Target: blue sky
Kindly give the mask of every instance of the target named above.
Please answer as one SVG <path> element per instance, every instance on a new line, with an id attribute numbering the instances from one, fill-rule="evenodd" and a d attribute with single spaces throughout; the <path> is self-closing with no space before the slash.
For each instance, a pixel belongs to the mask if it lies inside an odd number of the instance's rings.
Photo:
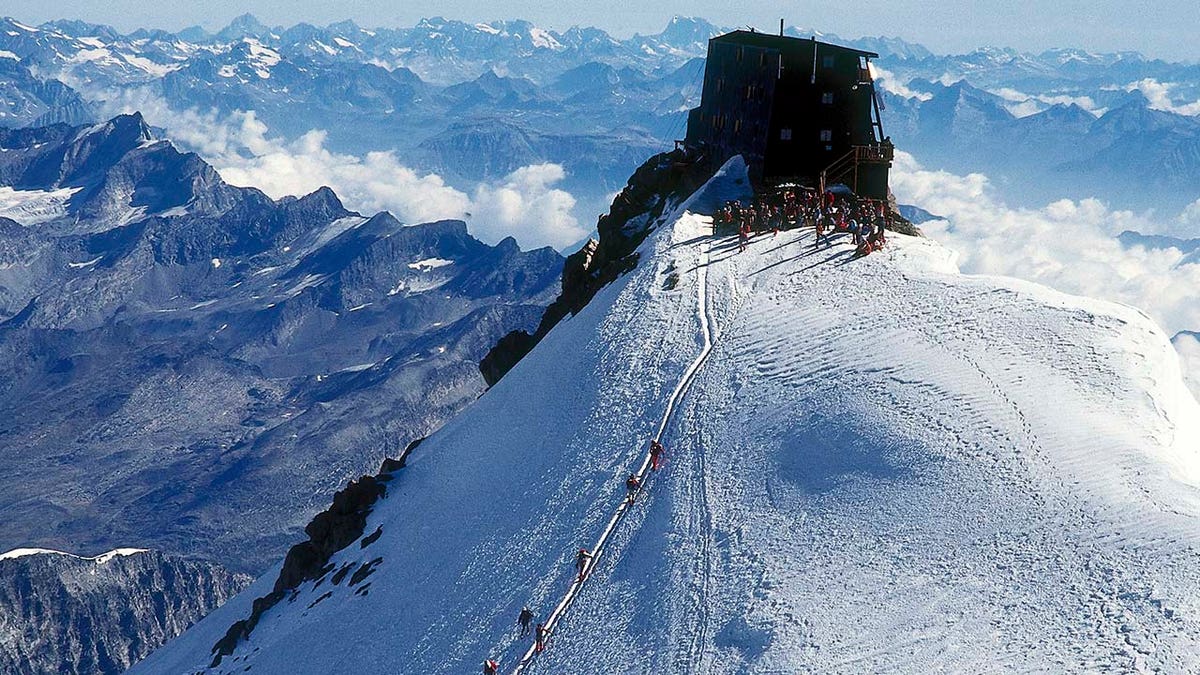
<path id="1" fill-rule="evenodd" d="M 1200 3 L 1195 0 L 1158 0 L 1148 3 L 1125 0 L 1019 0 L 1000 2 L 933 0 L 874 0 L 838 3 L 705 0 L 663 0 L 653 3 L 599 1 L 550 3 L 525 0 L 476 0 L 385 2 L 366 0 L 229 0 L 202 2 L 127 0 L 6 0 L 1 13 L 37 23 L 54 18 L 75 18 L 112 25 L 123 30 L 144 27 L 179 28 L 197 23 L 211 29 L 218 28 L 240 13 L 250 11 L 270 25 L 290 25 L 300 21 L 322 24 L 348 18 L 366 26 L 408 26 L 422 17 L 438 15 L 475 21 L 502 18 L 525 18 L 550 28 L 564 28 L 574 24 L 599 26 L 619 36 L 659 31 L 673 14 L 701 16 L 721 25 L 754 25 L 764 29 L 776 26 L 782 16 L 788 24 L 851 36 L 890 34 L 919 42 L 938 52 L 956 52 L 987 45 L 1039 50 L 1050 47 L 1078 47 L 1098 51 L 1134 50 L 1172 60 L 1200 60 Z"/>

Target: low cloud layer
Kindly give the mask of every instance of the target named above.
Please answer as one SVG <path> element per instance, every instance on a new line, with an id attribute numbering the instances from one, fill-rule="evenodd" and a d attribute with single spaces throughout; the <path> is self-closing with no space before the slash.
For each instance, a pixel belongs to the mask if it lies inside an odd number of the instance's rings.
<path id="1" fill-rule="evenodd" d="M 1076 96 L 1065 94 L 1041 94 L 1031 95 L 1012 88 L 998 88 L 990 92 L 1004 99 L 1007 103 L 1006 107 L 1012 114 L 1018 117 L 1026 117 L 1041 112 L 1054 105 L 1076 105 L 1097 117 L 1105 113 L 1106 109 L 1099 107 L 1090 96 Z"/>
<path id="2" fill-rule="evenodd" d="M 891 185 L 900 202 L 917 205 L 946 219 L 921 225 L 927 235 L 959 252 L 960 269 L 968 273 L 1003 275 L 1034 281 L 1065 292 L 1124 303 L 1144 310 L 1171 335 L 1186 330 L 1200 330 L 1200 302 L 1196 302 L 1196 289 L 1200 287 L 1200 264 L 1186 262 L 1182 252 L 1174 248 L 1123 247 L 1115 237 L 1123 231 L 1158 232 L 1168 228 L 1144 215 L 1112 210 L 1097 199 L 1055 201 L 1039 209 L 1011 208 L 1001 200 L 984 174 L 961 175 L 923 169 L 909 154 L 898 153 Z M 1200 213 L 1200 202 L 1189 209 Z"/>
<path id="3" fill-rule="evenodd" d="M 1121 87 L 1102 87 L 1107 90 L 1140 91 L 1147 99 L 1152 109 L 1188 116 L 1200 115 L 1200 101 L 1177 103 L 1171 91 L 1177 86 L 1173 83 L 1164 83 L 1152 78 L 1146 78 Z"/>
<path id="4" fill-rule="evenodd" d="M 1200 398 L 1200 338 L 1195 334 L 1179 334 L 1173 342 L 1181 357 L 1185 372 L 1185 379 L 1193 392 Z"/>
<path id="5" fill-rule="evenodd" d="M 161 99 L 143 92 L 123 93 L 113 101 L 110 113 L 140 110 L 151 124 L 166 128 L 171 139 L 182 148 L 196 152 L 216 168 L 224 179 L 233 185 L 258 187 L 273 198 L 306 194 L 322 186 L 330 186 L 350 209 L 370 214 L 387 209 L 404 222 L 417 223 L 446 218 L 465 219 L 473 235 L 490 244 L 512 235 L 524 247 L 550 246 L 561 248 L 581 240 L 587 233 L 572 213 L 576 200 L 567 192 L 555 187 L 567 174 L 558 164 L 540 164 L 520 168 L 495 183 L 479 184 L 469 193 L 447 184 L 438 174 L 422 173 L 404 165 L 393 152 L 371 152 L 361 156 L 338 153 L 327 148 L 325 131 L 312 130 L 291 142 L 271 134 L 266 124 L 252 111 L 223 116 L 210 113 L 171 110 Z"/>
<path id="6" fill-rule="evenodd" d="M 873 79 L 878 83 L 881 89 L 901 97 L 926 101 L 932 99 L 932 94 L 911 89 L 892 72 L 872 62 L 870 66 Z"/>

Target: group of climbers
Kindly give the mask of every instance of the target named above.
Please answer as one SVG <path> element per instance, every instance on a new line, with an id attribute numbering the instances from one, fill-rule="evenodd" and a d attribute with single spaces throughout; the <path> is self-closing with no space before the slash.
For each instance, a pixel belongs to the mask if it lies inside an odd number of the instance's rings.
<path id="1" fill-rule="evenodd" d="M 585 581 L 590 573 L 595 554 L 586 548 L 580 548 L 575 556 L 575 566 L 576 574 L 574 583 L 581 584 Z M 651 471 L 657 471 L 664 465 L 665 449 L 658 440 L 652 438 L 649 451 Z M 550 631 L 543 622 L 538 622 L 533 630 L 534 636 L 534 653 L 542 653 L 547 646 Z M 520 628 L 519 638 L 524 638 L 529 635 L 535 616 L 530 607 L 523 607 L 518 616 L 517 623 Z M 626 483 L 627 494 L 626 503 L 633 506 L 642 487 L 642 482 L 636 473 L 630 473 Z M 484 675 L 497 675 L 499 664 L 495 659 L 484 660 L 483 669 Z"/>
<path id="2" fill-rule="evenodd" d="M 775 235 L 781 230 L 810 226 L 815 231 L 814 248 L 830 244 L 832 233 L 848 233 L 854 242 L 856 256 L 866 255 L 883 247 L 889 216 L 886 206 L 882 201 L 856 198 L 853 194 L 838 195 L 830 191 L 820 194 L 814 190 L 799 188 L 789 188 L 758 195 L 749 206 L 737 201 L 728 201 L 714 216 L 714 234 L 737 233 L 739 252 L 745 251 L 753 235 L 770 231 Z"/>

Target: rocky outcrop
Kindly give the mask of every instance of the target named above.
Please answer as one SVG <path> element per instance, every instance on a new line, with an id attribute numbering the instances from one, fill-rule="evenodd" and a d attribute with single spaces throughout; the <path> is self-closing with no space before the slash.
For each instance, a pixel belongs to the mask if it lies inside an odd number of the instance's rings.
<path id="1" fill-rule="evenodd" d="M 335 494 L 332 505 L 326 510 L 316 515 L 305 529 L 308 539 L 292 547 L 288 552 L 271 593 L 254 600 L 250 616 L 232 624 L 222 639 L 211 648 L 214 655 L 211 667 L 219 665 L 223 658 L 233 653 L 239 642 L 248 637 L 264 614 L 305 582 L 319 579 L 333 570 L 333 566 L 328 564 L 332 556 L 363 536 L 367 518 L 378 499 L 386 495 L 386 483 L 391 480 L 394 472 L 404 467 L 406 458 L 424 439 L 418 439 L 410 443 L 398 459 L 385 458 L 378 474 L 363 476 Z M 369 574 L 378 560 L 356 574 L 350 585 L 355 585 Z M 361 541 L 363 549 L 380 536 L 381 529 Z"/>
<path id="2" fill-rule="evenodd" d="M 899 205 L 894 195 L 889 188 L 887 204 L 889 213 L 887 224 L 888 229 L 905 235 L 923 237 L 924 235 L 918 227 L 919 223 L 940 218 L 919 208 L 905 205 Z"/>
<path id="3" fill-rule="evenodd" d="M 90 558 L 46 551 L 10 557 L 0 556 L 0 673 L 62 673 L 117 674 L 186 629 L 249 584 L 250 577 L 231 572 L 213 563 L 181 559 L 154 552 L 121 551 Z"/>

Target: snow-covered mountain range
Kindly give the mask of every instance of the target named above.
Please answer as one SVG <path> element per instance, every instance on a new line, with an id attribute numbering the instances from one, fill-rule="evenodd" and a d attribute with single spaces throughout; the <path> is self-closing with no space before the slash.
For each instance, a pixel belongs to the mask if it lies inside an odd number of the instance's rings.
<path id="1" fill-rule="evenodd" d="M 326 517 L 310 526 L 310 544 L 325 555 L 300 568 L 294 556 L 131 672 L 466 672 L 493 657 L 505 672 L 739 672 L 992 670 L 1193 670 L 1200 652 L 1200 406 L 1183 384 L 1177 357 L 1163 331 L 1135 309 L 1062 294 L 1033 284 L 959 274 L 950 251 L 926 239 L 893 235 L 885 251 L 857 259 L 845 239 L 815 249 L 809 230 L 759 236 L 743 254 L 731 238 L 711 236 L 711 207 L 745 189 L 733 164 L 688 199 L 668 203 L 637 251 L 637 267 L 599 291 L 582 311 L 559 324 L 491 390 L 383 473 L 349 488 Z M 514 623 L 522 605 L 555 620 L 547 651 L 534 654 Z M 647 470 L 647 442 L 659 436 L 668 448 L 664 469 Z M 635 506 L 625 504 L 625 478 L 639 472 L 645 488 Z M 573 565 L 580 547 L 598 554 L 581 585 Z M 337 546 L 327 549 L 329 522 L 340 523 Z"/>
<path id="2" fill-rule="evenodd" d="M 726 31 L 701 19 L 675 18 L 660 34 L 617 39 L 593 27 L 551 32 L 524 21 L 473 23 L 432 17 L 409 28 L 364 28 L 347 21 L 325 26 L 268 27 L 247 14 L 219 32 L 139 30 L 129 34 L 77 21 L 58 21 L 35 27 L 10 19 L 0 21 L 0 57 L 40 79 L 13 76 L 3 103 L 11 111 L 0 124 L 23 125 L 38 119 L 77 121 L 89 110 L 143 110 L 157 126 L 192 124 L 170 111 L 199 111 L 220 116 L 251 110 L 273 133 L 290 140 L 320 129 L 330 150 L 358 155 L 377 150 L 396 150 L 416 169 L 436 172 L 460 187 L 503 176 L 521 166 L 551 161 L 567 168 L 563 186 L 578 198 L 577 217 L 586 223 L 608 206 L 607 200 L 642 159 L 682 136 L 686 110 L 698 102 L 707 37 Z M 1061 48 L 1036 55 L 991 47 L 957 55 L 939 55 L 898 38 L 850 38 L 790 27 L 788 34 L 818 37 L 881 53 L 876 70 L 886 94 L 885 130 L 928 168 L 989 174 L 1013 205 L 1040 205 L 1051 199 L 1100 196 L 1118 208 L 1153 209 L 1166 218 L 1200 198 L 1193 188 L 1200 176 L 1200 66 L 1149 59 L 1134 53 L 1098 54 Z M 33 89 L 67 85 L 70 93 L 40 94 Z"/>

